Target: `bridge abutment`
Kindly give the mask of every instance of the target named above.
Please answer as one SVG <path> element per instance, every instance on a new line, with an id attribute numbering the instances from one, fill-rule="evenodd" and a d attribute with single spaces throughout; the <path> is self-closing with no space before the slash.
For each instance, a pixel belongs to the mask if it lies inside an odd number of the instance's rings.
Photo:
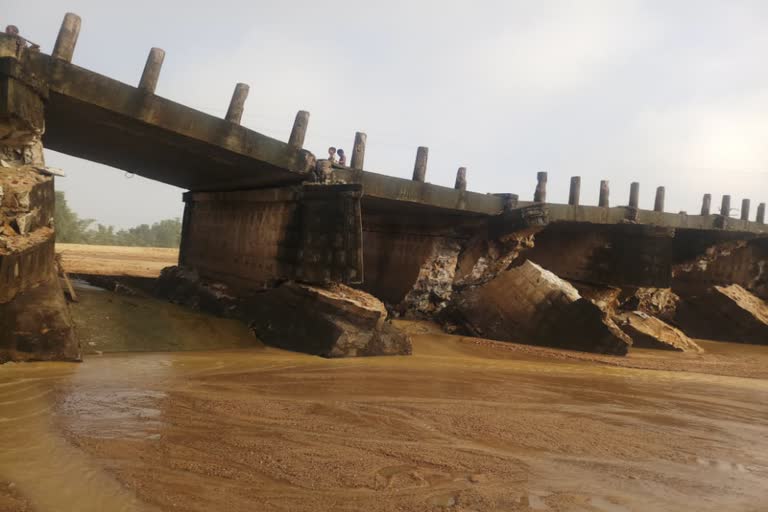
<path id="1" fill-rule="evenodd" d="M 53 217 L 55 196 L 52 175 L 46 170 L 41 139 L 44 129 L 44 103 L 47 93 L 46 85 L 25 72 L 20 62 L 25 59 L 29 51 L 24 43 L 15 38 L 4 36 L 0 38 L 0 362 L 8 360 L 80 360 L 80 348 L 74 333 L 72 322 L 59 280 L 55 262 Z"/>

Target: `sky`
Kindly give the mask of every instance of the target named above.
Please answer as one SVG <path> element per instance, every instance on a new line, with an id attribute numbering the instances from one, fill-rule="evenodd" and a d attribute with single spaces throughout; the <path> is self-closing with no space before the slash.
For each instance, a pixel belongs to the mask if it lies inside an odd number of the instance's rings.
<path id="1" fill-rule="evenodd" d="M 716 208 L 722 194 L 731 194 L 733 207 L 751 197 L 753 217 L 757 203 L 768 199 L 768 2 L 741 0 L 706 1 L 552 0 L 389 0 L 385 2 L 343 0 L 241 1 L 194 2 L 190 1 L 29 0 L 1 3 L 0 23 L 19 25 L 22 34 L 50 53 L 65 11 L 80 14 L 83 23 L 72 63 L 136 86 L 150 47 L 164 48 L 166 55 L 156 94 L 223 118 L 236 82 L 251 85 L 242 124 L 264 134 L 286 141 L 297 110 L 311 112 L 305 148 L 322 157 L 330 144 L 350 151 L 356 130 L 368 133 L 365 170 L 410 178 L 417 146 L 430 147 L 427 181 L 452 187 L 457 167 L 467 166 L 468 189 L 480 192 L 511 192 L 532 200 L 537 171 L 548 171 L 548 201 L 567 202 L 570 176 L 581 176 L 581 204 L 597 204 L 600 179 L 610 180 L 612 205 L 627 204 L 630 182 L 640 181 L 640 208 L 652 208 L 656 186 L 666 186 L 666 210 L 698 213 L 703 193 L 711 193 Z M 182 190 L 48 150 L 47 163 L 68 173 L 56 182 L 79 215 L 123 227 L 182 215 Z"/>

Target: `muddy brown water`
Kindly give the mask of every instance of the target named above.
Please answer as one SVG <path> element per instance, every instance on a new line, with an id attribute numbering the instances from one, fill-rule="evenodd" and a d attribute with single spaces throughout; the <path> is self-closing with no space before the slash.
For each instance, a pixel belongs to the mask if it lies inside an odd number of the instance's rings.
<path id="1" fill-rule="evenodd" d="M 92 355 L 82 364 L 41 363 L 0 365 L 0 511 L 164 511 L 473 510 L 588 511 L 705 510 L 768 511 L 768 383 L 765 379 L 625 367 L 514 350 L 441 334 L 426 324 L 401 323 L 414 334 L 414 356 L 329 360 L 262 347 L 237 326 L 138 298 L 122 323 L 138 325 L 133 342 L 139 349 L 170 335 L 167 347 L 184 348 L 186 338 L 197 351 L 106 353 L 131 348 L 130 329 L 121 329 L 112 347 L 109 341 L 116 295 L 89 291 L 75 316 L 100 335 L 102 355 Z M 747 362 L 738 359 L 740 345 L 706 344 L 713 357 L 765 369 L 768 351 L 750 346 Z M 173 332 L 147 333 L 148 309 L 175 318 Z M 667 367 L 675 367 L 679 354 L 640 351 L 633 361 L 641 365 L 662 358 Z M 110 313 L 97 313 L 100 301 Z"/>

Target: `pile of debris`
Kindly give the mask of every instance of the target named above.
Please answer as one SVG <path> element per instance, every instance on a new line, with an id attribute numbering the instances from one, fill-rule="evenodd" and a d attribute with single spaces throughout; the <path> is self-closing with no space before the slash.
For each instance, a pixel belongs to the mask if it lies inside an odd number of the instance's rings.
<path id="1" fill-rule="evenodd" d="M 158 281 L 155 293 L 177 303 L 222 316 L 240 319 L 248 324 L 260 340 L 267 344 L 287 349 L 331 358 L 382 355 L 407 355 L 412 353 L 411 339 L 391 323 L 383 303 L 370 294 L 341 284 L 313 285 L 290 281 L 266 290 L 235 291 L 225 285 L 204 280 L 193 270 L 180 267 L 165 268 Z"/>
<path id="2" fill-rule="evenodd" d="M 53 220 L 55 195 L 51 173 L 44 166 L 39 138 L 34 138 L 16 146 L 0 146 L 0 362 L 11 360 L 80 360 L 81 352 L 75 334 L 69 310 L 59 281 L 54 252 L 54 237 Z"/>

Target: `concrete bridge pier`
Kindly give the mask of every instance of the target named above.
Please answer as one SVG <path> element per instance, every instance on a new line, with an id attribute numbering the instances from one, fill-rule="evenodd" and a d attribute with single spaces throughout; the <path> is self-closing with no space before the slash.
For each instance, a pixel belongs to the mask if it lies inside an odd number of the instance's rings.
<path id="1" fill-rule="evenodd" d="M 46 170 L 41 139 L 45 127 L 44 112 L 48 89 L 32 75 L 26 73 L 22 64 L 30 51 L 14 37 L 0 34 L 0 158 L 3 162 L 0 172 L 0 226 L 5 227 L 0 233 L 0 363 L 9 360 L 79 360 L 80 348 L 76 340 L 69 311 L 58 278 L 54 254 L 54 234 L 53 217 L 55 196 L 52 175 Z M 79 20 L 68 16 L 57 46 L 60 55 L 71 58 Z"/>

